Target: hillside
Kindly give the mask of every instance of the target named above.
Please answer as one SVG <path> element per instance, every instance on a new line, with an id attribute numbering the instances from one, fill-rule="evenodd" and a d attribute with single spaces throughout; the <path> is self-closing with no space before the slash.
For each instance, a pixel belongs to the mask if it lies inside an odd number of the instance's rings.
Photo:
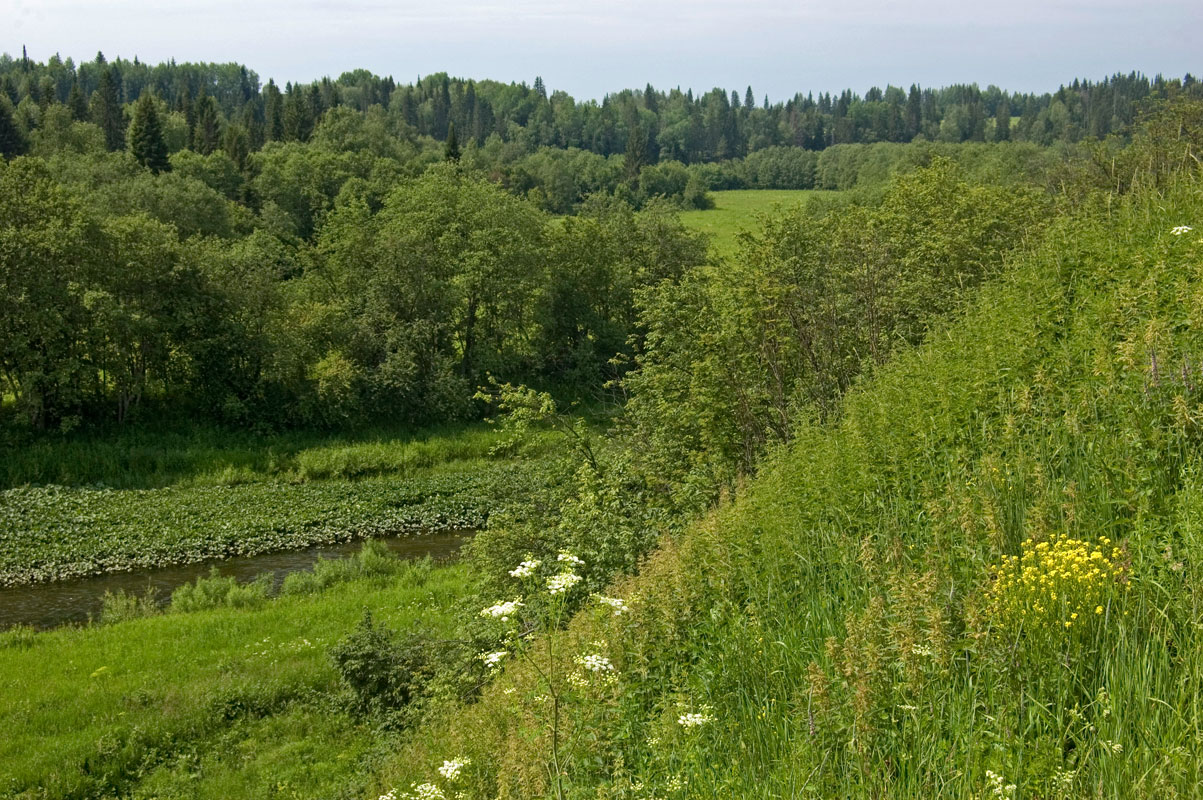
<path id="1" fill-rule="evenodd" d="M 1192 796 L 1202 779 L 1203 739 L 1196 711 L 1203 671 L 1198 624 L 1201 519 L 1199 439 L 1202 414 L 1203 192 L 1189 175 L 1169 187 L 1091 201 L 1055 222 L 955 319 L 932 330 L 923 346 L 903 353 L 845 395 L 832 422 L 808 422 L 739 495 L 657 551 L 639 574 L 607 592 L 626 601 L 628 612 L 588 611 L 503 673 L 481 698 L 411 740 L 380 773 L 380 790 L 466 791 L 465 796 L 814 797 L 1159 797 Z M 469 761 L 452 780 L 435 769 L 452 758 Z"/>

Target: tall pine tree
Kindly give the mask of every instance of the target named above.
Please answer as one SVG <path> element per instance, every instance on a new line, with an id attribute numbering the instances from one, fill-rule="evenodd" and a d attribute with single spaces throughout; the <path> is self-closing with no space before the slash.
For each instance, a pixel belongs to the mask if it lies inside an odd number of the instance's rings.
<path id="1" fill-rule="evenodd" d="M 454 122 L 450 122 L 448 128 L 448 134 L 445 145 L 444 154 L 445 161 L 458 162 L 461 156 L 461 152 L 456 135 Z"/>
<path id="2" fill-rule="evenodd" d="M 97 90 L 93 94 L 91 111 L 93 120 L 104 133 L 106 148 L 111 151 L 124 150 L 125 138 L 125 123 L 119 95 L 118 80 L 114 69 L 110 67 L 101 72 Z M 98 53 L 98 59 L 103 57 Z"/>
<path id="3" fill-rule="evenodd" d="M 151 92 L 143 92 L 136 104 L 129 132 L 130 149 L 136 160 L 156 174 L 170 170 L 167 147 L 164 139 L 162 126 L 158 113 L 157 102 Z"/>

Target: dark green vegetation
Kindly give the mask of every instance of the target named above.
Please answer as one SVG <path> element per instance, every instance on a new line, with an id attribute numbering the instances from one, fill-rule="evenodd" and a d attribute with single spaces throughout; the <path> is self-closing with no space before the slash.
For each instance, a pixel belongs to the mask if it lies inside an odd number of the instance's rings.
<path id="1" fill-rule="evenodd" d="M 198 591 L 177 594 L 171 613 L 104 626 L 34 634 L 21 631 L 0 634 L 0 719 L 7 732 L 0 745 L 0 794 L 6 797 L 355 797 L 362 791 L 362 776 L 388 740 L 375 718 L 358 713 L 350 689 L 330 654 L 369 608 L 377 624 L 442 637 L 454 629 L 453 608 L 467 581 L 464 566 L 409 565 L 374 555 L 333 570 L 320 564 L 308 582 L 327 586 L 315 594 L 306 589 L 302 572 L 286 586 L 284 597 L 239 608 L 232 602 L 197 603 Z M 334 571 L 351 580 L 328 580 Z M 201 609 L 175 614 L 177 606 Z"/>

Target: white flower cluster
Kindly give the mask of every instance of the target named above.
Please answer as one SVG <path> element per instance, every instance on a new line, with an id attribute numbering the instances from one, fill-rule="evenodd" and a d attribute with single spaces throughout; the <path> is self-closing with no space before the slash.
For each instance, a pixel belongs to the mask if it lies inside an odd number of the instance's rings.
<path id="1" fill-rule="evenodd" d="M 408 797 L 412 800 L 446 800 L 446 797 L 442 790 L 435 784 L 427 782 L 428 783 L 414 784 Z"/>
<path id="2" fill-rule="evenodd" d="M 1117 755 L 1122 754 L 1123 750 L 1123 747 L 1121 743 L 1109 740 L 1105 740 L 1100 743 L 1105 749 L 1109 750 L 1112 754 Z"/>
<path id="3" fill-rule="evenodd" d="M 624 600 L 617 598 L 612 598 L 599 595 L 595 595 L 596 600 L 603 605 L 608 606 L 612 609 L 614 616 L 619 616 L 630 610 Z"/>
<path id="4" fill-rule="evenodd" d="M 570 572 L 566 572 L 550 577 L 547 582 L 547 589 L 550 594 L 555 595 L 565 593 L 577 584 L 583 579 L 580 576 Z"/>
<path id="5" fill-rule="evenodd" d="M 1171 231 L 1171 235 L 1180 236 L 1190 232 L 1194 229 L 1189 226 L 1183 225 L 1174 227 Z"/>
<path id="6" fill-rule="evenodd" d="M 519 598 L 514 600 L 507 601 L 493 605 L 484 609 L 480 612 L 480 616 L 494 618 L 506 621 L 518 611 L 524 605 Z"/>
<path id="7" fill-rule="evenodd" d="M 532 559 L 521 562 L 519 566 L 509 572 L 510 576 L 518 578 L 525 578 L 531 576 L 541 564 L 541 561 Z"/>
<path id="8" fill-rule="evenodd" d="M 462 768 L 470 764 L 472 759 L 461 757 L 444 761 L 442 766 L 438 770 L 441 775 L 449 781 L 454 781 L 458 779 Z"/>
<path id="9" fill-rule="evenodd" d="M 479 658 L 489 667 L 496 667 L 508 653 L 507 651 L 496 651 L 498 652 L 486 653 L 482 653 Z"/>
<path id="10" fill-rule="evenodd" d="M 986 776 L 989 784 L 988 788 L 993 796 L 999 798 L 1009 797 L 1013 796 L 1017 788 L 1015 784 L 1006 784 L 1004 778 L 1000 775 L 990 770 L 986 770 Z"/>
<path id="11" fill-rule="evenodd" d="M 385 793 L 385 794 L 379 796 L 378 800 L 397 800 L 397 796 L 396 791 L 398 791 L 394 788 Z"/>
<path id="12" fill-rule="evenodd" d="M 570 564 L 574 566 L 583 566 L 583 560 L 576 556 L 562 551 L 557 557 L 558 562 Z"/>
<path id="13" fill-rule="evenodd" d="M 605 672 L 613 672 L 614 668 L 611 662 L 608 658 L 594 654 L 579 656 L 574 661 L 588 670 L 596 673 Z"/>
<path id="14" fill-rule="evenodd" d="M 678 724 L 685 728 L 697 728 L 713 721 L 713 717 L 703 712 L 687 712 L 680 715 L 678 719 Z"/>

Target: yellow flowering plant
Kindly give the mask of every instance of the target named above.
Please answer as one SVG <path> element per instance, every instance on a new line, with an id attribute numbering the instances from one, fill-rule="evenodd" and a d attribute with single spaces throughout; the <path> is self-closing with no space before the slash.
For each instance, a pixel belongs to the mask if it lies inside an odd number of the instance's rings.
<path id="1" fill-rule="evenodd" d="M 1047 633 L 1068 635 L 1073 629 L 1086 627 L 1090 620 L 1101 619 L 1109 612 L 1115 599 L 1128 585 L 1128 573 L 1124 551 L 1105 536 L 1100 536 L 1096 542 L 1064 536 L 1045 541 L 1025 540 L 1018 556 L 1003 556 L 1001 562 L 993 568 L 993 581 L 987 592 L 987 612 L 991 627 L 1012 632 L 1023 630 L 1029 637 Z"/>

